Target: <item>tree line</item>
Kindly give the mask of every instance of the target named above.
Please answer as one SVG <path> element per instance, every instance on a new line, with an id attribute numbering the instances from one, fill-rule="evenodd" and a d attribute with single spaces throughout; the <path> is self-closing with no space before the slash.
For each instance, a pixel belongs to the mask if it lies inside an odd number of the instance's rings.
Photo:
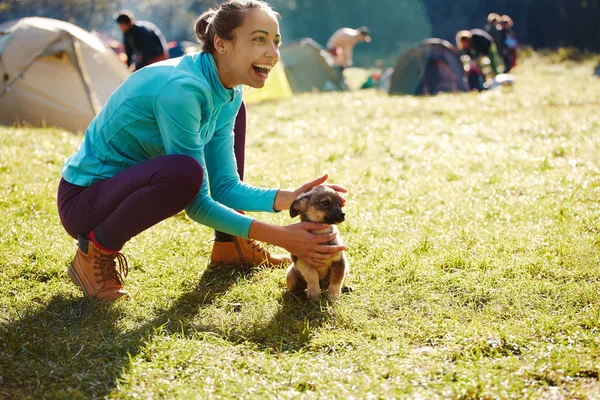
<path id="1" fill-rule="evenodd" d="M 344 26 L 356 27 L 365 25 L 371 28 L 373 40 L 371 44 L 358 46 L 356 53 L 360 64 L 367 65 L 375 59 L 394 57 L 416 41 L 430 37 L 438 37 L 452 41 L 457 30 L 484 27 L 489 12 L 510 15 L 515 22 L 514 29 L 522 44 L 530 45 L 536 48 L 555 48 L 561 46 L 568 46 L 600 52 L 600 0 L 357 0 L 271 0 L 270 3 L 282 14 L 281 29 L 285 41 L 307 37 L 311 37 L 321 44 L 325 44 L 330 34 L 338 28 Z M 202 11 L 218 2 L 212 0 L 3 0 L 0 3 L 0 22 L 25 16 L 44 16 L 70 21 L 89 30 L 107 31 L 118 39 L 120 35 L 112 18 L 113 13 L 123 8 L 131 9 L 139 18 L 151 20 L 162 30 L 168 40 L 193 40 L 192 27 L 194 20 Z"/>

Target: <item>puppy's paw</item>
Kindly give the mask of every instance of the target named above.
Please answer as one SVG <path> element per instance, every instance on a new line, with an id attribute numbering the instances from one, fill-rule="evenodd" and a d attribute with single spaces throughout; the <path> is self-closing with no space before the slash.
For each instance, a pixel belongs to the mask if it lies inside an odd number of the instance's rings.
<path id="1" fill-rule="evenodd" d="M 332 289 L 330 288 L 327 293 L 329 298 L 333 300 L 336 300 L 342 294 L 341 289 Z"/>
<path id="2" fill-rule="evenodd" d="M 307 298 L 312 301 L 316 301 L 320 299 L 320 291 L 312 290 L 307 290 Z"/>

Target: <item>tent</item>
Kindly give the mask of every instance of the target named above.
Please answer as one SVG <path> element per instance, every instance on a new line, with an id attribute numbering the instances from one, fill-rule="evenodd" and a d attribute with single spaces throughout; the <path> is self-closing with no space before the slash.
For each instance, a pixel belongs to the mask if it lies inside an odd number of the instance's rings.
<path id="1" fill-rule="evenodd" d="M 341 91 L 345 89 L 345 85 L 343 81 L 331 66 L 331 57 L 326 50 L 311 39 L 307 38 L 302 40 L 283 45 L 281 48 L 281 56 L 284 63 L 286 74 L 293 92 L 295 93 L 319 91 L 325 92 L 332 91 Z"/>
<path id="2" fill-rule="evenodd" d="M 397 63 L 391 78 L 389 93 L 394 94 L 423 95 L 435 95 L 441 92 L 467 92 L 469 89 L 462 63 L 456 48 L 446 41 L 439 39 L 428 39 L 419 43 L 404 54 Z"/>
<path id="3" fill-rule="evenodd" d="M 377 83 L 377 89 L 387 92 L 389 92 L 389 91 L 391 84 L 391 79 L 394 72 L 394 68 L 388 68 L 382 72 L 380 77 Z"/>
<path id="4" fill-rule="evenodd" d="M 259 103 L 259 102 L 283 99 L 291 97 L 293 93 L 287 78 L 282 62 L 279 62 L 270 72 L 264 87 L 259 89 L 244 87 L 244 102 L 247 104 Z"/>
<path id="5" fill-rule="evenodd" d="M 0 27 L 0 123 L 10 124 L 22 121 L 36 125 L 48 124 L 74 131 L 83 131 L 107 101 L 112 92 L 118 87 L 129 74 L 127 67 L 118 59 L 117 55 L 96 36 L 70 23 L 47 18 L 31 17 L 4 23 Z"/>

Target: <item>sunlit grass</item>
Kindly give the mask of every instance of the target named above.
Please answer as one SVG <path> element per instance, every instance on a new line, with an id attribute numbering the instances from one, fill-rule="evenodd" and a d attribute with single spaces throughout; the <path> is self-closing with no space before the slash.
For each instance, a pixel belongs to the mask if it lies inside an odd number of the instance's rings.
<path id="1" fill-rule="evenodd" d="M 335 304 L 312 304 L 284 295 L 284 271 L 263 269 L 247 272 L 207 271 L 212 232 L 179 214 L 135 238 L 123 249 L 131 264 L 127 286 L 137 301 L 104 306 L 84 300 L 65 274 L 76 245 L 63 231 L 56 212 L 55 194 L 63 161 L 76 149 L 81 138 L 53 129 L 0 129 L 0 323 L 0 395 L 9 398 L 67 398 L 90 397 L 133 398 L 281 397 L 332 398 L 598 398 L 600 362 L 599 314 L 600 244 L 600 80 L 591 76 L 592 64 L 550 64 L 534 57 L 516 71 L 518 82 L 513 90 L 422 98 L 388 96 L 374 91 L 298 96 L 283 102 L 251 107 L 246 176 L 250 183 L 292 188 L 324 172 L 350 189 L 346 222 L 340 226 L 350 256 L 352 292 Z M 292 222 L 285 213 L 258 217 L 280 225 Z"/>

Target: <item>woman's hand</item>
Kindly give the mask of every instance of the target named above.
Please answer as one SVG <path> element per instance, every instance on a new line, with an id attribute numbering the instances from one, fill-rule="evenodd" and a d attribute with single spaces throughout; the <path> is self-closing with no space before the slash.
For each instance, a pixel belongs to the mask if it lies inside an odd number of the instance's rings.
<path id="1" fill-rule="evenodd" d="M 319 223 L 301 222 L 283 227 L 284 232 L 281 236 L 281 244 L 278 245 L 284 248 L 299 258 L 315 267 L 325 266 L 323 261 L 329 259 L 336 253 L 346 250 L 346 247 L 342 245 L 327 245 L 326 243 L 332 240 L 336 237 L 337 233 L 334 232 L 326 234 L 315 234 L 308 232 L 311 230 L 325 229 L 328 225 Z"/>
<path id="2" fill-rule="evenodd" d="M 327 224 L 303 222 L 282 227 L 274 226 L 260 222 L 255 220 L 251 225 L 249 235 L 251 238 L 266 242 L 283 248 L 314 267 L 324 266 L 323 260 L 329 259 L 334 254 L 346 250 L 346 246 L 340 245 L 327 245 L 326 243 L 335 238 L 337 234 L 334 232 L 327 234 L 314 234 L 309 232 L 309 230 L 318 230 L 327 228 Z"/>
<path id="3" fill-rule="evenodd" d="M 316 186 L 324 184 L 328 178 L 328 173 L 322 176 L 304 184 L 294 191 L 280 190 L 276 197 L 274 207 L 275 210 L 282 210 L 289 209 L 294 200 L 300 195 L 309 191 Z M 342 204 L 342 207 L 345 206 L 346 198 L 340 193 L 347 193 L 347 190 L 343 186 L 331 184 L 326 185 L 327 186 L 336 191 L 337 194 Z"/>
<path id="4" fill-rule="evenodd" d="M 293 192 L 295 196 L 294 199 L 300 195 L 309 191 L 313 188 L 320 185 L 324 184 L 328 178 L 328 174 L 326 174 L 309 182 L 301 186 Z M 332 184 L 324 185 L 329 187 L 334 190 L 335 190 L 342 203 L 342 207 L 345 205 L 346 201 L 345 197 L 339 193 L 347 193 L 347 190 L 343 186 Z"/>

